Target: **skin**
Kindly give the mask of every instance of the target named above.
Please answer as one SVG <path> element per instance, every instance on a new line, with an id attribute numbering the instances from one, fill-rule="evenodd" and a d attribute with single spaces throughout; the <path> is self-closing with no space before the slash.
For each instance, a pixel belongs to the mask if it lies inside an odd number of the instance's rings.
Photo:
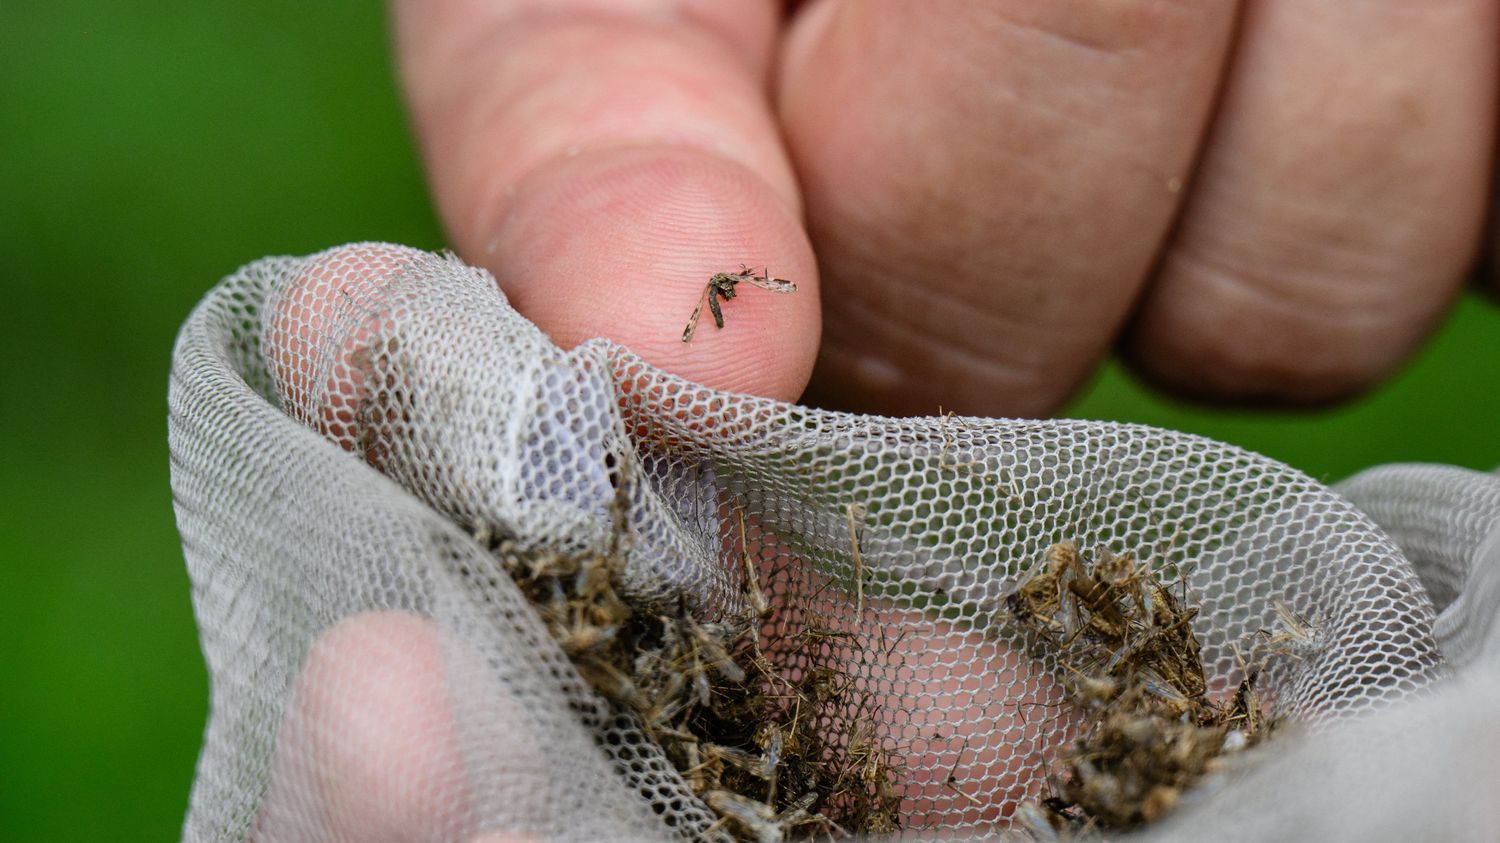
<path id="1" fill-rule="evenodd" d="M 1496 107 L 1500 7 L 1487 0 L 1246 0 L 1088 2 L 1084 0 L 816 0 L 789 8 L 773 0 L 395 0 L 396 57 L 436 203 L 457 252 L 494 272 L 514 305 L 564 346 L 607 335 L 662 368 L 710 386 L 861 411 L 1039 416 L 1057 409 L 1113 347 L 1146 377 L 1181 393 L 1220 401 L 1303 404 L 1332 402 L 1370 388 L 1400 366 L 1433 330 L 1497 234 L 1487 227 Z M 274 818 L 295 795 L 296 759 L 328 757 L 313 801 L 351 839 L 398 839 L 421 823 L 431 795 L 381 777 L 409 760 L 452 791 L 447 699 L 431 680 L 437 655 L 427 623 L 400 616 L 362 616 L 355 634 L 339 624 L 315 645 L 283 733 L 265 814 Z M 709 275 L 746 263 L 798 283 L 794 296 L 747 288 L 724 308 L 725 328 L 701 325 L 691 344 L 680 342 L 684 324 Z M 347 399 L 304 375 L 298 337 L 287 332 L 270 351 L 282 385 L 309 402 L 308 416 L 329 431 L 350 422 Z M 383 692 L 319 676 L 393 647 L 415 692 Z M 433 740 L 421 747 L 357 729 L 340 746 L 319 745 L 304 725 L 351 715 L 363 723 L 418 723 Z M 1013 655 L 996 653 L 993 671 L 1019 669 Z M 380 284 L 381 263 L 373 262 L 364 281 Z M 318 312 L 316 295 L 288 306 Z"/>

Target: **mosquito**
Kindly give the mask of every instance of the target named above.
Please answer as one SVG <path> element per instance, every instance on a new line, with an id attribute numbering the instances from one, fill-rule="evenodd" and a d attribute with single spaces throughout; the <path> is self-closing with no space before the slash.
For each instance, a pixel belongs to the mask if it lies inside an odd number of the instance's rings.
<path id="1" fill-rule="evenodd" d="M 1267 650 L 1271 653 L 1301 659 L 1315 655 L 1321 647 L 1321 623 L 1307 620 L 1294 612 L 1277 598 L 1271 602 L 1281 629 L 1273 633 L 1263 629 L 1258 631 Z"/>
<path id="2" fill-rule="evenodd" d="M 762 275 L 756 275 L 754 270 L 742 264 L 739 273 L 720 272 L 710 278 L 687 324 L 682 337 L 683 342 L 689 342 L 694 334 L 705 302 L 709 307 L 717 328 L 723 329 L 724 321 L 719 299 L 726 302 L 737 295 L 736 288 L 739 283 L 747 283 L 776 293 L 790 293 L 796 291 L 796 283 L 782 279 L 770 277 L 768 268 L 762 268 Z"/>

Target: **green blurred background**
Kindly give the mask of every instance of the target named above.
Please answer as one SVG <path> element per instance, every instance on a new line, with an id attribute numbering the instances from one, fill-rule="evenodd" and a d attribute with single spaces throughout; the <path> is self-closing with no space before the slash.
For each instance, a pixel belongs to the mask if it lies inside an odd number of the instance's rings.
<path id="1" fill-rule="evenodd" d="M 7 688 L 0 695 L 0 840 L 167 840 L 178 836 L 206 711 L 208 690 L 169 501 L 164 393 L 174 331 L 199 296 L 222 275 L 261 255 L 306 253 L 352 240 L 379 239 L 436 249 L 442 245 L 392 81 L 381 5 L 371 2 L 266 0 L 252 4 L 75 1 L 0 4 L 0 282 L 3 286 L 0 512 L 0 651 Z M 1330 481 L 1379 462 L 1421 460 L 1488 468 L 1500 463 L 1500 394 L 1490 379 L 1500 366 L 1500 313 L 1470 296 L 1419 360 L 1383 390 L 1351 407 L 1315 415 L 1228 414 L 1185 408 L 1147 394 L 1111 364 L 1069 415 L 1139 421 L 1201 433 L 1260 451 Z"/>

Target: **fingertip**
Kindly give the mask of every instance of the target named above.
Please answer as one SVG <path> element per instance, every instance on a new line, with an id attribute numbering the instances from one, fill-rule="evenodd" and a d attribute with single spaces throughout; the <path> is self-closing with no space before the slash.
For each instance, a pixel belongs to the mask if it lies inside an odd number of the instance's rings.
<path id="1" fill-rule="evenodd" d="M 533 173 L 510 200 L 505 215 L 492 226 L 488 249 L 465 248 L 468 257 L 493 269 L 513 304 L 565 348 L 597 336 L 615 340 L 658 368 L 708 386 L 790 401 L 798 398 L 812 370 L 821 332 L 816 263 L 800 221 L 775 190 L 745 167 L 697 150 L 644 147 L 598 151 L 560 160 Z M 796 283 L 796 292 L 787 295 L 740 284 L 733 299 L 720 304 L 725 326 L 718 329 L 706 306 L 690 342 L 683 342 L 684 329 L 714 273 L 739 271 L 743 264 Z"/>
<path id="2" fill-rule="evenodd" d="M 444 22 L 398 21 L 404 77 L 438 206 L 460 255 L 494 273 L 515 306 L 565 348 L 597 336 L 614 339 L 661 369 L 712 387 L 791 400 L 808 380 L 820 334 L 815 264 L 800 218 L 800 192 L 768 100 L 767 77 L 781 9 L 773 2 L 723 4 L 693 0 L 646 0 L 633 4 L 575 3 L 460 3 Z M 700 330 L 690 343 L 682 343 L 683 330 L 711 275 L 759 266 L 799 284 L 796 296 L 746 289 L 725 306 L 725 328 Z"/>
<path id="3" fill-rule="evenodd" d="M 262 345 L 274 388 L 284 410 L 348 449 L 356 448 L 359 437 L 357 414 L 369 368 L 370 312 L 362 306 L 414 262 L 432 257 L 414 248 L 382 243 L 359 243 L 334 248 L 306 259 L 302 267 L 269 300 Z"/>
<path id="4" fill-rule="evenodd" d="M 453 839 L 467 821 L 463 759 L 447 694 L 437 629 L 431 621 L 401 612 L 370 612 L 347 617 L 324 632 L 310 647 L 277 738 L 275 768 L 258 823 L 256 839 Z"/>

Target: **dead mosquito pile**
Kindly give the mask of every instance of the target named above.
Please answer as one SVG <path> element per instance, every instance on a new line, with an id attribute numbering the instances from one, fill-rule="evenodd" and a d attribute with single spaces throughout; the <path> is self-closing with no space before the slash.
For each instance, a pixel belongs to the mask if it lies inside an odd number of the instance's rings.
<path id="1" fill-rule="evenodd" d="M 799 633 L 781 630 L 780 649 L 807 667 L 794 672 L 777 670 L 762 648 L 762 634 L 772 616 L 747 553 L 744 557 L 746 610 L 711 622 L 695 618 L 687 605 L 642 605 L 621 594 L 624 559 L 618 547 L 602 554 L 523 553 L 503 540 L 493 550 L 588 684 L 597 692 L 636 715 L 646 735 L 658 744 L 692 789 L 720 817 L 717 826 L 740 840 L 768 843 L 812 835 L 835 837 L 897 830 L 897 804 L 885 751 L 857 727 L 845 735 L 825 724 L 848 722 L 847 712 L 864 708 L 845 670 L 820 655 L 826 637 L 839 635 L 813 618 Z M 617 512 L 617 537 L 624 530 Z"/>
<path id="2" fill-rule="evenodd" d="M 1185 606 L 1130 555 L 1116 556 L 1103 549 L 1090 565 L 1071 541 L 1050 546 L 1037 570 L 1006 598 L 1006 610 L 1025 633 L 1035 655 L 1051 655 L 1062 667 L 1072 700 L 1084 718 L 1081 736 L 1057 757 L 1049 798 L 1022 806 L 1019 818 L 1039 839 L 1096 829 L 1127 830 L 1158 819 L 1170 810 L 1188 788 L 1220 764 L 1218 757 L 1255 743 L 1267 729 L 1254 686 L 1256 673 L 1250 670 L 1232 698 L 1221 702 L 1210 701 L 1198 642 L 1190 626 L 1198 608 Z"/>

